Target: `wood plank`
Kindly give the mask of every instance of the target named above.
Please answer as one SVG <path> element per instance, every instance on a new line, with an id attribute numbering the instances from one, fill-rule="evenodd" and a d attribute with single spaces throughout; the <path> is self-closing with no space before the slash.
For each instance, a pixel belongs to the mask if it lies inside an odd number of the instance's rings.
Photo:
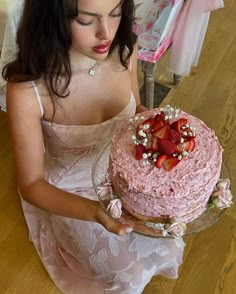
<path id="1" fill-rule="evenodd" d="M 230 218 L 225 215 L 214 225 L 209 229 L 197 234 L 191 247 L 191 250 L 186 259 L 180 276 L 175 286 L 173 293 L 178 294 L 189 293 L 193 294 L 206 293 L 210 294 L 214 292 L 216 286 L 225 260 L 225 256 L 228 255 L 229 248 L 236 229 L 236 221 Z"/>
<path id="2" fill-rule="evenodd" d="M 1 263 L 0 261 L 1 283 L 1 293 L 4 293 L 16 278 L 18 274 L 22 269 L 22 268 L 29 260 L 34 253 L 35 255 L 35 250 L 32 244 L 28 238 L 28 232 L 25 225 L 23 217 L 20 217 L 15 224 L 14 228 L 10 230 L 8 235 L 4 239 L 4 240 L 0 242 L 0 257 Z"/>
<path id="3" fill-rule="evenodd" d="M 225 150 L 224 153 L 225 159 L 230 168 L 233 184 L 232 188 L 234 196 L 236 193 L 236 109 L 236 18 L 236 6 L 234 0 L 225 0 L 225 8 L 212 13 L 198 68 L 194 69 L 189 77 L 183 78 L 179 86 L 170 91 L 163 104 L 177 105 L 183 109 L 203 119 L 209 126 L 215 130 Z M 0 111 L 0 236 L 0 294 L 7 294 L 40 294 L 44 293 L 55 294 L 61 293 L 54 285 L 43 267 L 32 244 L 28 238 L 28 231 L 22 213 L 16 189 L 13 160 L 11 152 L 9 133 L 7 126 L 6 114 Z M 210 228 L 193 236 L 186 238 L 186 245 L 183 263 L 179 270 L 179 277 L 176 281 L 161 277 L 155 277 L 145 289 L 144 294 L 236 294 L 235 278 L 236 274 L 235 256 L 236 234 L 236 205 L 235 205 L 226 211 L 221 219 Z M 160 78 L 164 80 L 167 73 L 166 68 L 169 51 L 157 68 L 156 81 Z M 139 72 L 140 87 L 142 84 L 142 73 Z"/>
<path id="4" fill-rule="evenodd" d="M 57 289 L 53 284 L 47 273 L 44 269 L 38 257 L 33 253 L 31 257 L 25 265 L 19 272 L 16 278 L 13 282 L 7 289 L 4 293 L 7 294 L 17 294 L 22 293 L 27 294 L 38 294 L 36 293 L 45 294 L 59 294 L 63 293 Z"/>
<path id="5" fill-rule="evenodd" d="M 230 244 L 229 250 L 219 278 L 216 287 L 214 294 L 231 294 L 236 293 L 236 285 L 235 281 L 236 273 L 236 265 L 235 267 L 236 261 L 236 253 L 235 255 L 236 249 L 236 233 L 235 233 Z"/>

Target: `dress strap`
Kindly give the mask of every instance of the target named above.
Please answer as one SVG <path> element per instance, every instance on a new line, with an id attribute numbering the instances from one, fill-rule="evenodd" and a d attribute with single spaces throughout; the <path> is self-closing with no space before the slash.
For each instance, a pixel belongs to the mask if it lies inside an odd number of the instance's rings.
<path id="1" fill-rule="evenodd" d="M 35 92 L 38 102 L 41 114 L 41 117 L 43 117 L 44 113 L 43 105 L 41 99 L 38 89 L 34 81 L 32 81 L 33 88 Z"/>

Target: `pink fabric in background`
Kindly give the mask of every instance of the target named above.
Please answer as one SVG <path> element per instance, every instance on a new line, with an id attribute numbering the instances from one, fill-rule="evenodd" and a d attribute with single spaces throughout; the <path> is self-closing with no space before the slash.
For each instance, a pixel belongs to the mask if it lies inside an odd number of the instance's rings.
<path id="1" fill-rule="evenodd" d="M 186 0 L 183 9 L 179 17 L 173 36 L 172 53 L 170 58 L 169 67 L 170 71 L 176 74 L 185 76 L 189 75 L 192 66 L 197 66 L 199 59 L 201 51 L 209 21 L 210 11 L 220 8 L 224 6 L 223 0 L 190 0 L 192 1 Z"/>
<path id="2" fill-rule="evenodd" d="M 169 70 L 175 74 L 184 75 L 189 75 L 192 66 L 196 66 L 198 63 L 208 24 L 210 12 L 216 9 L 222 8 L 224 5 L 224 0 L 175 0 L 135 0 L 137 23 L 134 29 L 138 36 L 138 42 L 139 48 L 138 57 L 140 60 L 154 63 L 158 61 L 172 43 L 172 51 L 169 63 Z"/>
<path id="3" fill-rule="evenodd" d="M 136 11 L 135 15 L 137 19 L 136 24 L 134 28 L 135 33 L 138 35 L 138 43 L 139 47 L 138 54 L 138 58 L 141 60 L 154 63 L 160 59 L 160 58 L 168 48 L 172 42 L 172 38 L 171 38 L 175 23 L 181 10 L 184 0 L 151 0 L 145 1 L 139 0 L 135 0 L 136 7 Z"/>

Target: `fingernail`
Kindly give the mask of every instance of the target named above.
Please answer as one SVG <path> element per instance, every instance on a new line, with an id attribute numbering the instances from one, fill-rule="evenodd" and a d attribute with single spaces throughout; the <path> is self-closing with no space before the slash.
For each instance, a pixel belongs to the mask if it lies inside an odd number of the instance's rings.
<path id="1" fill-rule="evenodd" d="M 131 233 L 133 230 L 133 228 L 131 227 L 127 227 L 129 228 L 125 228 L 125 232 L 127 233 Z"/>

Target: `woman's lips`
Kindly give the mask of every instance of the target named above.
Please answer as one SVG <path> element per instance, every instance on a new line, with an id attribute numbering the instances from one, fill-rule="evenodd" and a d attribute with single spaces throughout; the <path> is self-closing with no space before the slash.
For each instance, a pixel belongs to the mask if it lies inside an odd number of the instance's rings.
<path id="1" fill-rule="evenodd" d="M 109 51 L 111 43 L 111 41 L 107 42 L 98 46 L 92 48 L 94 52 L 101 54 L 107 53 Z"/>

